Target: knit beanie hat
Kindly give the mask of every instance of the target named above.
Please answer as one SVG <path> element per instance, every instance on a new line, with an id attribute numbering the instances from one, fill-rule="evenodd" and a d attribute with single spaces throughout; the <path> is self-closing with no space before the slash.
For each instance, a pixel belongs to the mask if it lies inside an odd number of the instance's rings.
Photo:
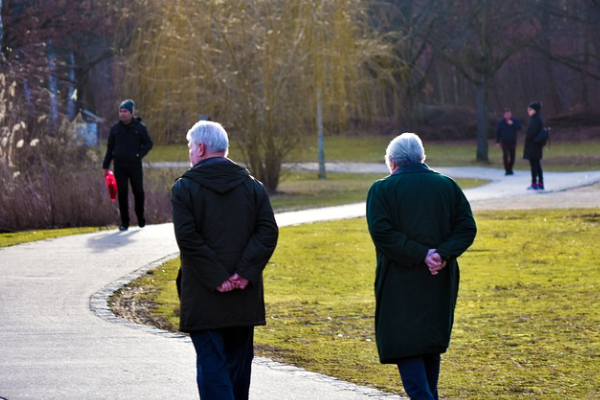
<path id="1" fill-rule="evenodd" d="M 134 103 L 132 100 L 128 99 L 121 102 L 121 104 L 119 106 L 119 110 L 121 109 L 125 109 L 129 110 L 133 115 L 134 111 Z"/>
<path id="2" fill-rule="evenodd" d="M 539 102 L 531 102 L 528 107 L 536 111 L 536 113 L 539 113 L 541 109 L 541 103 Z"/>

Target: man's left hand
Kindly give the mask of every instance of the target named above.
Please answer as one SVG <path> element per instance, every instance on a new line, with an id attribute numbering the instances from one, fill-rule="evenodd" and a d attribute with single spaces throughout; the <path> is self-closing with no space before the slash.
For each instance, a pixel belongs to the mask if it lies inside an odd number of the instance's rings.
<path id="1" fill-rule="evenodd" d="M 446 261 L 442 259 L 441 255 L 437 251 L 436 249 L 430 249 L 425 259 L 425 263 L 426 263 L 432 275 L 437 275 L 446 265 Z"/>

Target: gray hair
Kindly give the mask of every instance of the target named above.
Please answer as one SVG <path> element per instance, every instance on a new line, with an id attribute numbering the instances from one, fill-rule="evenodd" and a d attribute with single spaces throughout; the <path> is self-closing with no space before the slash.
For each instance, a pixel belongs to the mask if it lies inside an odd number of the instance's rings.
<path id="1" fill-rule="evenodd" d="M 388 159 L 392 159 L 397 165 L 402 165 L 410 163 L 423 163 L 426 157 L 422 142 L 418 135 L 411 133 L 403 133 L 392 140 L 389 144 L 386 150 L 386 163 L 389 163 Z"/>
<path id="2" fill-rule="evenodd" d="M 200 143 L 204 144 L 208 152 L 225 152 L 225 156 L 227 156 L 229 145 L 228 135 L 222 125 L 215 122 L 202 120 L 197 122 L 187 133 L 186 138 L 190 143 L 196 145 Z"/>

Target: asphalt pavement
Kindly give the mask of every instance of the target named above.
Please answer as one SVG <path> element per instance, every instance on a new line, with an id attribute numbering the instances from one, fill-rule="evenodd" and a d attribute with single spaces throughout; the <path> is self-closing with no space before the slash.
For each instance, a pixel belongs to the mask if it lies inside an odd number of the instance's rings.
<path id="1" fill-rule="evenodd" d="M 176 255 L 178 251 L 171 224 L 147 225 L 144 229 L 132 228 L 126 232 L 106 231 L 29 243 L 0 249 L 0 399 L 17 400 L 75 399 L 80 400 L 105 399 L 198 399 L 195 382 L 195 352 L 188 337 L 121 320 L 110 313 L 107 303 L 110 295 L 124 284 Z M 254 363 L 250 399 L 255 400 L 348 400 L 401 399 L 396 396 L 268 360 L 257 358 Z M 489 168 L 439 168 L 440 172 L 456 177 L 473 177 L 491 180 L 490 184 L 464 191 L 471 201 L 522 196 L 539 196 L 539 192 L 527 191 L 528 173 L 519 170 L 514 176 L 505 177 L 501 170 Z M 276 218 L 281 227 L 324 220 L 360 217 L 366 212 L 364 202 L 351 205 L 277 214 Z M 545 173 L 547 192 L 562 191 L 600 182 L 600 171 L 568 173 Z M 366 165 L 337 164 L 328 166 L 328 170 L 361 170 L 385 174 L 385 166 L 376 164 Z M 302 168 L 311 169 L 311 165 L 303 164 Z"/>

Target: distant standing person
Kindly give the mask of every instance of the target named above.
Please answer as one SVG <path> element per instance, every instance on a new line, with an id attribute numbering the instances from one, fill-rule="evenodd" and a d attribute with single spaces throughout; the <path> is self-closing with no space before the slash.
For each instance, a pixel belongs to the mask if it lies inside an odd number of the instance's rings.
<path id="1" fill-rule="evenodd" d="M 503 118 L 498 122 L 496 132 L 496 141 L 498 146 L 501 146 L 503 154 L 503 162 L 505 170 L 505 175 L 514 175 L 513 168 L 515 162 L 515 158 L 517 141 L 517 135 L 521 128 L 521 123 L 517 118 L 513 117 L 510 109 L 506 108 L 503 113 Z"/>
<path id="2" fill-rule="evenodd" d="M 376 342 L 381 363 L 397 365 L 404 388 L 410 398 L 417 400 L 437 400 L 441 353 L 445 352 L 449 345 L 459 285 L 459 268 L 457 259 L 473 243 L 477 229 L 469 203 L 455 180 L 430 169 L 424 162 L 425 154 L 421 139 L 413 133 L 404 133 L 390 142 L 385 157 L 391 175 L 374 183 L 369 191 L 367 199 L 367 223 L 376 251 L 377 265 L 375 283 L 376 308 L 375 313 Z"/>
<path id="3" fill-rule="evenodd" d="M 526 133 L 523 159 L 529 159 L 531 170 L 532 183 L 527 189 L 534 190 L 544 190 L 543 170 L 542 169 L 541 161 L 543 157 L 543 144 L 536 142 L 536 138 L 544 128 L 544 124 L 541 115 L 541 102 L 533 102 L 528 105 L 527 111 L 530 117 L 530 121 Z"/>
<path id="4" fill-rule="evenodd" d="M 114 173 L 118 189 L 118 200 L 121 220 L 120 231 L 126 231 L 130 225 L 128 192 L 128 187 L 130 182 L 135 202 L 135 210 L 139 227 L 143 228 L 146 224 L 144 205 L 145 199 L 143 184 L 143 171 L 142 160 L 148 153 L 153 145 L 151 138 L 140 117 L 134 116 L 134 102 L 128 99 L 123 101 L 119 106 L 119 121 L 111 127 L 106 152 L 103 163 L 104 175 L 108 173 L 111 161 L 114 160 Z"/>
<path id="5" fill-rule="evenodd" d="M 191 168 L 173 184 L 171 200 L 175 233 L 181 256 L 181 267 L 176 281 L 180 302 L 180 330 L 189 333 L 197 354 L 197 382 L 201 400 L 248 400 L 253 354 L 254 325 L 266 325 L 262 273 L 277 245 L 278 229 L 268 195 L 262 184 L 249 174 L 247 169 L 227 158 L 229 144 L 227 133 L 219 123 L 199 120 L 187 133 Z"/>

